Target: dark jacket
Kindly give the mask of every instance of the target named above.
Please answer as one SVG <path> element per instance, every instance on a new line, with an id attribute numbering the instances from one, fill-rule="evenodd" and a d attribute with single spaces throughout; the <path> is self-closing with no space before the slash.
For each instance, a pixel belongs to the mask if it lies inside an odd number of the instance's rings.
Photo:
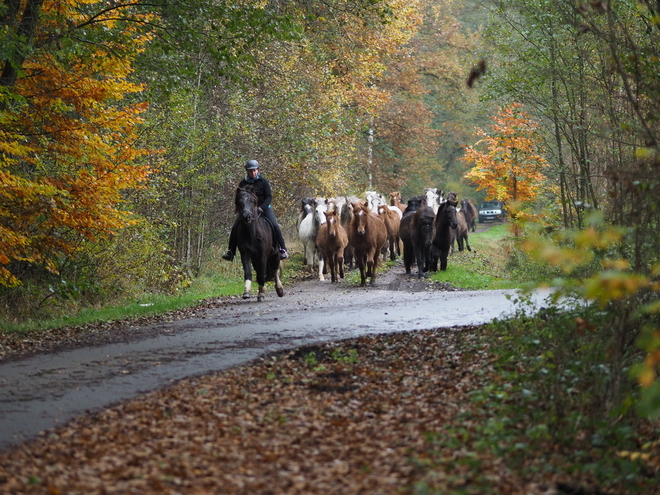
<path id="1" fill-rule="evenodd" d="M 255 193 L 258 199 L 258 206 L 264 210 L 271 207 L 270 206 L 272 199 L 272 190 L 268 180 L 263 177 L 259 174 L 254 180 L 248 178 L 247 176 L 240 182 L 239 187 L 243 188 L 248 185 L 252 185 Z"/>

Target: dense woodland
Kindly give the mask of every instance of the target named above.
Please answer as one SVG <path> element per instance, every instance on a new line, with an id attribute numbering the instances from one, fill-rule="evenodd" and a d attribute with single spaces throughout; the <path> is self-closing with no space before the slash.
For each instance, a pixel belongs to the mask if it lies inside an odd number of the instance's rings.
<path id="1" fill-rule="evenodd" d="M 0 6 L 0 303 L 6 319 L 53 313 L 72 301 L 94 304 L 147 291 L 171 291 L 195 276 L 214 246 L 224 245 L 233 215 L 232 197 L 247 158 L 258 159 L 275 192 L 274 207 L 290 236 L 301 197 L 400 191 L 405 198 L 434 186 L 480 200 L 488 196 L 507 201 L 522 251 L 534 262 L 554 267 L 562 275 L 556 284 L 589 299 L 614 316 L 608 320 L 608 352 L 617 371 L 626 368 L 630 349 L 641 343 L 645 360 L 636 369 L 652 410 L 658 410 L 660 347 L 657 326 L 660 237 L 658 233 L 660 144 L 660 3 L 652 0 L 585 2 L 570 0 L 290 0 L 182 1 L 4 0 Z M 612 399 L 620 398 L 619 378 L 614 380 Z"/>

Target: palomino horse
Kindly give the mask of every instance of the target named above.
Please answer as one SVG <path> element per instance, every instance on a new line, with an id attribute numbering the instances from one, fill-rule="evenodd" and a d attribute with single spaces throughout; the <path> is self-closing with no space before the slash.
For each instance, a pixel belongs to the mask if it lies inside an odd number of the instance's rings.
<path id="1" fill-rule="evenodd" d="M 324 213 L 327 209 L 327 200 L 320 198 L 314 199 L 314 205 L 312 213 L 304 217 L 300 223 L 298 229 L 299 238 L 303 246 L 303 264 L 309 268 L 312 273 L 317 266 L 321 277 L 323 270 L 323 262 L 322 255 L 319 251 L 316 242 L 319 226 L 326 222 Z"/>
<path id="2" fill-rule="evenodd" d="M 361 285 L 366 286 L 366 277 L 371 277 L 371 285 L 375 283 L 377 269 L 379 262 L 379 254 L 387 240 L 387 231 L 385 225 L 378 215 L 370 211 L 366 203 L 360 202 L 352 203 L 354 216 L 348 231 L 349 242 L 353 248 L 357 266 L 360 270 L 361 276 Z"/>
<path id="3" fill-rule="evenodd" d="M 380 204 L 377 211 L 379 216 L 385 224 L 387 231 L 387 236 L 389 244 L 389 248 L 390 260 L 394 261 L 400 254 L 400 246 L 399 237 L 400 219 L 398 214 L 390 209 L 387 205 Z M 387 249 L 383 248 L 383 261 L 387 261 Z"/>
<path id="4" fill-rule="evenodd" d="M 457 202 L 453 199 L 449 199 L 442 203 L 439 208 L 435 218 L 435 233 L 433 241 L 433 245 L 438 251 L 440 262 L 440 270 L 446 271 L 447 265 L 447 260 L 451 243 L 451 236 L 450 229 L 457 229 L 456 210 Z"/>
<path id="5" fill-rule="evenodd" d="M 252 267 L 254 269 L 259 287 L 257 301 L 263 301 L 265 297 L 265 282 L 274 280 L 277 294 L 281 298 L 284 294 L 283 286 L 280 280 L 281 271 L 279 250 L 274 240 L 273 228 L 266 218 L 259 215 L 257 203 L 257 197 L 254 193 L 251 185 L 244 188 L 238 188 L 235 197 L 235 203 L 236 211 L 240 219 L 236 229 L 237 247 L 240 253 L 243 266 L 245 283 L 243 296 L 244 300 L 250 297 L 252 278 Z"/>
<path id="6" fill-rule="evenodd" d="M 339 278 L 344 278 L 344 251 L 348 243 L 348 239 L 346 231 L 341 224 L 337 211 L 335 209 L 325 212 L 326 222 L 320 226 L 317 237 L 317 244 L 322 253 L 324 261 L 330 266 L 331 280 L 334 283 L 339 282 Z M 324 280 L 322 272 L 318 279 Z"/>

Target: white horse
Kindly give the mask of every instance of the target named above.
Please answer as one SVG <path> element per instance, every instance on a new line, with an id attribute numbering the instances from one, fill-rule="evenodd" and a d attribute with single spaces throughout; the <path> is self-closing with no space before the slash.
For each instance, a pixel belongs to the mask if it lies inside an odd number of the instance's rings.
<path id="1" fill-rule="evenodd" d="M 424 194 L 426 197 L 426 202 L 429 207 L 433 209 L 435 215 L 439 208 L 439 207 L 444 200 L 444 196 L 443 191 L 436 188 L 424 188 Z"/>
<path id="2" fill-rule="evenodd" d="M 299 224 L 298 230 L 299 238 L 303 245 L 303 264 L 309 268 L 312 273 L 317 265 L 319 276 L 322 280 L 323 266 L 323 262 L 322 255 L 316 244 L 316 240 L 320 224 L 326 223 L 325 213 L 328 207 L 328 203 L 326 199 L 318 197 L 315 201 L 315 205 L 312 213 L 306 215 Z"/>

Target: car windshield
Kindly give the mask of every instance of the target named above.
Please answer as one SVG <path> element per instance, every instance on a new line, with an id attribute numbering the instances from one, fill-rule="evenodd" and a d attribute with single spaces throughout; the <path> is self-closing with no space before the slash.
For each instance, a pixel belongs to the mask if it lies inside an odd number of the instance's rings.
<path id="1" fill-rule="evenodd" d="M 484 209 L 496 209 L 501 207 L 501 203 L 497 201 L 492 201 L 490 202 L 485 202 L 481 204 L 481 208 Z"/>

